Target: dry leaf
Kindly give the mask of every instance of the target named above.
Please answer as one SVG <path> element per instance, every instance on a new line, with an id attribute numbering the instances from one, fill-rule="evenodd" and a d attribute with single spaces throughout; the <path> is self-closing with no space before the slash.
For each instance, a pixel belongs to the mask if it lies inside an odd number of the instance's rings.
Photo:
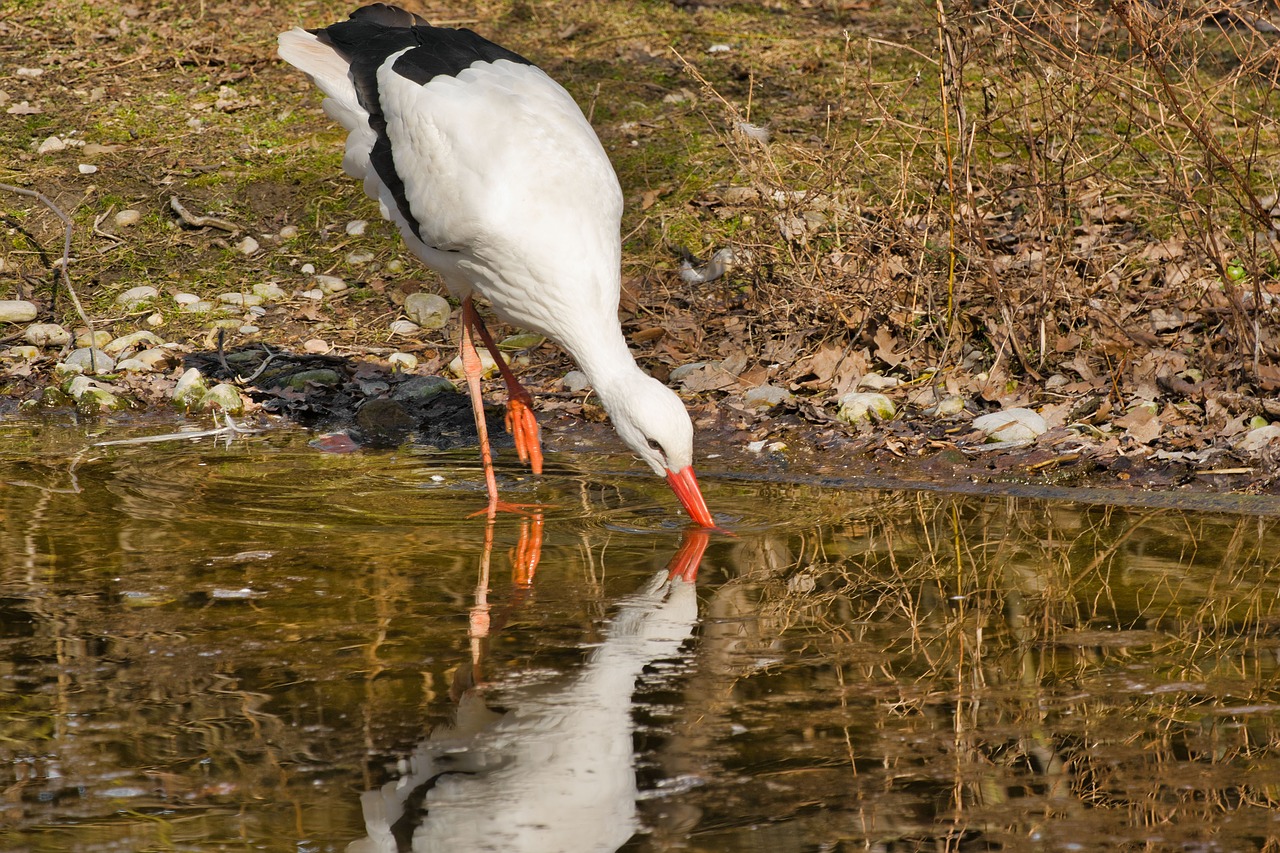
<path id="1" fill-rule="evenodd" d="M 732 388 L 738 386 L 737 377 L 717 365 L 708 364 L 698 368 L 685 375 L 681 381 L 683 389 L 694 393 Z"/>
<path id="2" fill-rule="evenodd" d="M 874 337 L 876 348 L 875 356 L 891 367 L 896 367 L 905 360 L 906 355 L 893 351 L 897 340 L 887 327 L 881 326 L 877 331 Z"/>
<path id="3" fill-rule="evenodd" d="M 1146 406 L 1140 406 L 1113 420 L 1113 425 L 1126 430 L 1126 436 L 1141 444 L 1149 444 L 1159 437 L 1162 430 L 1162 425 L 1157 413 Z"/>

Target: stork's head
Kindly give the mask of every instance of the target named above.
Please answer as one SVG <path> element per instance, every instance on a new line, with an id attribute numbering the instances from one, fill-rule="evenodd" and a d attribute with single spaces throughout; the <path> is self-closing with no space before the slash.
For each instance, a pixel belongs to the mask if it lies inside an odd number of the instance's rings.
<path id="1" fill-rule="evenodd" d="M 619 393 L 602 398 L 620 437 L 658 474 L 665 477 L 686 511 L 694 521 L 705 527 L 715 527 L 699 488 L 692 465 L 693 449 L 693 427 L 685 406 L 676 394 L 660 382 L 637 371 L 635 378 Z"/>

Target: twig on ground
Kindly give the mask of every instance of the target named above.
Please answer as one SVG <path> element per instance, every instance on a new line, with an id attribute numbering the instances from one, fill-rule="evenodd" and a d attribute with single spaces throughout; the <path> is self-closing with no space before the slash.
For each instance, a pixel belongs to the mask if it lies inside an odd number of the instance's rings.
<path id="1" fill-rule="evenodd" d="M 80 302 L 69 277 L 69 268 L 73 231 L 73 223 L 52 200 L 40 192 L 0 182 L 0 189 L 35 199 L 50 209 L 65 225 L 64 249 L 60 267 L 63 284 L 81 320 L 88 330 L 91 340 L 95 335 L 94 326 Z M 90 353 L 90 367 L 95 370 L 92 347 Z M 56 305 L 56 285 L 51 304 Z"/>
<path id="2" fill-rule="evenodd" d="M 177 197 L 173 196 L 170 200 L 170 207 L 186 225 L 197 228 L 211 227 L 233 234 L 240 231 L 240 227 L 226 220 L 208 216 L 199 216 L 191 213 L 180 201 Z"/>
<path id="3" fill-rule="evenodd" d="M 237 374 L 235 378 L 237 382 L 246 385 L 251 383 L 261 375 L 273 360 L 277 357 L 278 353 L 272 351 L 264 344 L 263 346 L 266 356 L 255 371 L 247 377 L 242 377 Z"/>

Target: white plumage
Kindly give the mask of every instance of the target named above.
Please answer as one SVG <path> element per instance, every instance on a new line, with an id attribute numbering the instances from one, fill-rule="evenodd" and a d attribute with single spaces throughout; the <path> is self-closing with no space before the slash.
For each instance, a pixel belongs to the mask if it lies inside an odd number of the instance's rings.
<path id="1" fill-rule="evenodd" d="M 349 131 L 343 166 L 398 226 L 408 246 L 463 302 L 463 351 L 466 364 L 472 328 L 484 338 L 488 335 L 470 303 L 473 295 L 484 297 L 504 321 L 545 335 L 563 346 L 587 375 L 621 437 L 657 473 L 665 475 L 690 515 L 703 526 L 713 526 L 692 470 L 692 426 L 684 406 L 674 392 L 639 369 L 624 340 L 616 315 L 620 290 L 620 226 L 622 196 L 615 173 L 597 137 L 569 93 L 525 59 L 466 30 L 439 28 L 395 7 L 379 4 L 358 9 L 349 20 L 318 30 L 295 29 L 279 36 L 280 57 L 307 73 L 326 95 L 325 112 Z M 541 458 L 528 393 L 504 370 L 510 395 L 509 418 L 522 458 L 528 454 L 538 472 Z M 500 505 L 488 458 L 477 376 L 468 376 L 486 461 L 491 516 Z"/>

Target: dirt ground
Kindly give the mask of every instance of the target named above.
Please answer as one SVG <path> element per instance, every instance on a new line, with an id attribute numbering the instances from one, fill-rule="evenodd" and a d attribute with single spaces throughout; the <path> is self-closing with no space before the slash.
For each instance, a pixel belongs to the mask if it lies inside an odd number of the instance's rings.
<path id="1" fill-rule="evenodd" d="M 1280 437 L 1280 286 L 1274 223 L 1280 148 L 1275 120 L 1280 49 L 1265 6 L 1202 4 L 1101 9 L 1069 2 L 963 4 L 866 1 L 511 3 L 404 4 L 441 25 L 466 26 L 536 61 L 580 100 L 617 168 L 625 194 L 623 327 L 642 366 L 683 392 L 706 448 L 737 465 L 904 476 L 909 479 L 1038 482 L 1276 493 Z M 315 87 L 275 57 L 275 35 L 293 26 L 324 26 L 348 15 L 350 3 L 97 2 L 11 0 L 0 12 L 0 182 L 40 192 L 74 221 L 68 278 L 94 327 L 112 339 L 147 330 L 170 356 L 152 371 L 103 375 L 101 385 L 136 407 L 167 405 L 187 354 L 263 344 L 384 365 L 399 352 L 417 375 L 443 374 L 454 355 L 457 313 L 443 329 L 405 327 L 407 297 L 444 288 L 415 261 L 340 166 L 342 135 L 321 113 Z M 0 191 L 0 298 L 34 302 L 41 322 L 83 326 L 59 279 L 64 226 L 33 197 Z M 69 404 L 56 366 L 76 345 L 32 345 L 26 322 L 0 326 L 0 410 Z M 565 388 L 571 362 L 551 343 L 515 341 L 518 370 L 537 397 L 553 445 L 604 420 L 590 393 Z M 974 417 L 1016 408 L 1036 412 L 1035 439 L 1002 443 Z M 881 393 L 895 411 L 850 422 L 847 394 Z M 118 297 L 145 284 L 157 295 L 125 305 Z M 246 295 L 273 285 L 279 292 L 250 309 Z M 763 385 L 787 394 L 773 406 L 754 396 Z"/>

